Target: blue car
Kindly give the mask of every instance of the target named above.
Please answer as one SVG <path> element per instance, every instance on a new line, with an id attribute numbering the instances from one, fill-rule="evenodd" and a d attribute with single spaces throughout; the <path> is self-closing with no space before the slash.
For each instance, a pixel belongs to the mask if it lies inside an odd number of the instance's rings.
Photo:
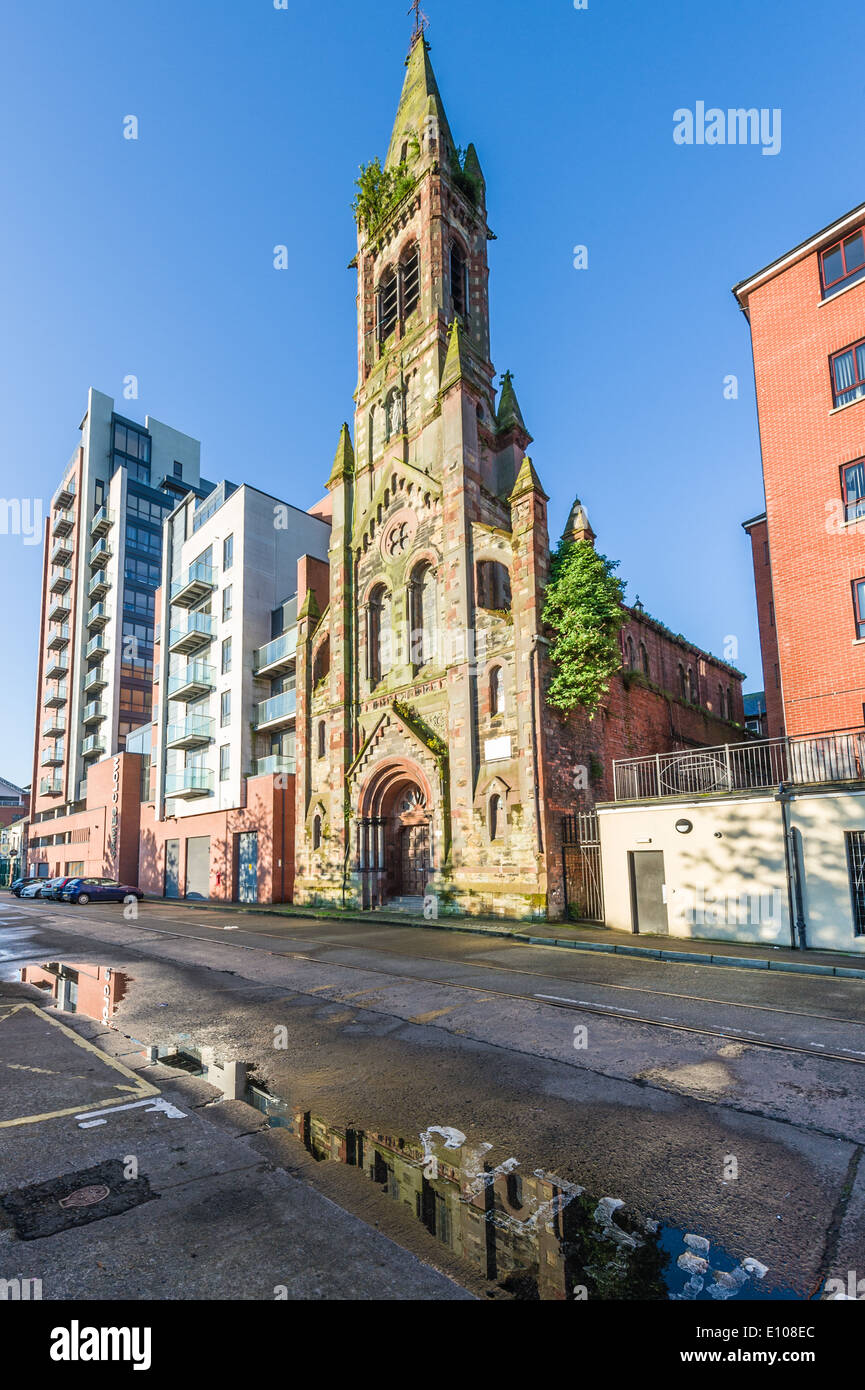
<path id="1" fill-rule="evenodd" d="M 144 893 L 136 887 L 122 884 L 109 878 L 91 877 L 70 878 L 63 886 L 60 895 L 62 901 L 84 905 L 93 902 L 121 902 L 126 903 L 143 899 Z"/>

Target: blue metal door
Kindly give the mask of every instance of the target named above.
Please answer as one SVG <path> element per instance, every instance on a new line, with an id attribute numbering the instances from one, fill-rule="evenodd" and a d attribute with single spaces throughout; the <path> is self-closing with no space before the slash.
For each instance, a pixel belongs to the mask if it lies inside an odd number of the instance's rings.
<path id="1" fill-rule="evenodd" d="M 180 843 L 178 839 L 166 840 L 165 850 L 164 897 L 169 898 L 179 898 L 179 890 Z"/>
<path id="2" fill-rule="evenodd" d="M 258 832 L 243 832 L 238 837 L 238 869 L 239 901 L 246 903 L 256 903 L 258 899 Z"/>

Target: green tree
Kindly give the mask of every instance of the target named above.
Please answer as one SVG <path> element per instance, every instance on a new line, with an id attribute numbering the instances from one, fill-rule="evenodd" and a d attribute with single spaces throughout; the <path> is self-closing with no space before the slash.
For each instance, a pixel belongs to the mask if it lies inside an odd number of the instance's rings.
<path id="1" fill-rule="evenodd" d="M 546 593 L 543 620 L 554 632 L 550 655 L 555 671 L 546 696 L 549 706 L 566 713 L 580 706 L 594 716 L 621 661 L 618 638 L 627 616 L 623 608 L 624 584 L 615 574 L 618 563 L 598 554 L 589 541 L 563 541 L 552 558 L 550 581 Z"/>
<path id="2" fill-rule="evenodd" d="M 392 171 L 381 166 L 380 160 L 376 157 L 369 164 L 362 166 L 356 184 L 357 192 L 352 205 L 358 224 L 372 231 L 384 218 L 414 187 L 415 182 L 406 162 L 402 162 Z"/>

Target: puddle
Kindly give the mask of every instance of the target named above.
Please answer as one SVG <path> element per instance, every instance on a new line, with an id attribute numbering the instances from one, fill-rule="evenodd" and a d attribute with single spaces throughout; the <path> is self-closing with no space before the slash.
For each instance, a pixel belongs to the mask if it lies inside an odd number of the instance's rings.
<path id="1" fill-rule="evenodd" d="M 730 1299 L 799 1301 L 800 1295 L 775 1283 L 757 1255 L 736 1259 L 698 1233 L 635 1216 L 614 1196 L 594 1194 L 541 1168 L 526 1172 L 516 1156 L 494 1165 L 488 1159 L 492 1146 L 472 1139 L 453 1126 L 434 1124 L 419 1135 L 388 1134 L 357 1127 L 339 1127 L 295 1100 L 273 1094 L 248 1065 L 180 1033 L 168 1045 L 142 1046 L 148 1058 L 207 1080 L 227 1098 L 244 1100 L 265 1116 L 270 1127 L 284 1129 L 320 1163 L 339 1163 L 356 1170 L 358 1183 L 374 1183 L 397 1205 L 406 1223 L 417 1222 L 468 1267 L 517 1299 L 532 1301 L 592 1300 L 725 1301 Z M 108 1022 L 127 992 L 131 976 L 110 967 L 58 962 L 21 966 L 14 977 L 51 994 L 59 1009 Z"/>

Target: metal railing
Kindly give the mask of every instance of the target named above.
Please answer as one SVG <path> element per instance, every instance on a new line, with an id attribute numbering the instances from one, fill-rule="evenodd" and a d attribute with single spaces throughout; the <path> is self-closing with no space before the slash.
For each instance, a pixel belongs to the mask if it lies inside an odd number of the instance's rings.
<path id="1" fill-rule="evenodd" d="M 184 740 L 195 740 L 208 741 L 213 737 L 215 722 L 211 716 L 194 715 L 181 720 L 168 723 L 166 734 L 166 742 L 170 744 Z"/>
<path id="2" fill-rule="evenodd" d="M 630 801 L 773 788 L 783 782 L 795 785 L 814 785 L 865 780 L 865 730 L 856 730 L 814 735 L 778 738 L 661 754 L 646 757 L 613 761 L 615 801 Z"/>
<path id="3" fill-rule="evenodd" d="M 294 774 L 296 770 L 296 762 L 293 756 L 276 754 L 253 760 L 252 776 L 261 776 L 275 774 Z"/>
<path id="4" fill-rule="evenodd" d="M 297 645 L 297 628 L 293 627 L 254 652 L 253 667 L 254 672 L 267 668 L 282 660 L 287 660 L 296 655 Z"/>
<path id="5" fill-rule="evenodd" d="M 214 588 L 216 581 L 216 571 L 214 567 L 202 561 L 196 561 L 185 570 L 176 581 L 171 584 L 170 595 L 172 602 L 180 594 L 191 586 L 200 586 L 206 588 Z"/>
<path id="6" fill-rule="evenodd" d="M 166 774 L 165 785 L 165 793 L 167 797 L 181 795 L 186 792 L 195 792 L 208 793 L 213 791 L 214 782 L 213 773 L 207 769 L 198 767 L 189 767 Z"/>

